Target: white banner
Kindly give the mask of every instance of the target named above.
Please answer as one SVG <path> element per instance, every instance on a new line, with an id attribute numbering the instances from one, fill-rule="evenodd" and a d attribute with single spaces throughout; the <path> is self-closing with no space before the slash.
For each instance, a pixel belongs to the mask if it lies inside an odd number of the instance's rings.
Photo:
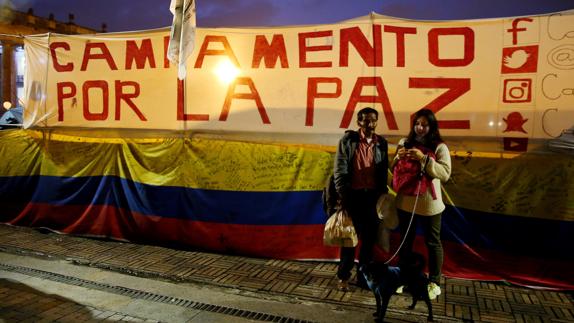
<path id="1" fill-rule="evenodd" d="M 26 38 L 27 72 L 25 80 L 27 95 L 25 125 L 43 127 L 131 128 L 309 134 L 340 134 L 345 128 L 356 128 L 354 117 L 361 107 L 372 106 L 380 112 L 378 132 L 388 135 L 403 135 L 408 132 L 410 116 L 419 109 L 427 106 L 437 113 L 443 135 L 524 138 L 551 138 L 574 124 L 574 17 L 570 11 L 550 15 L 500 19 L 433 22 L 403 20 L 377 15 L 367 16 L 335 24 L 271 28 L 197 28 L 194 51 L 187 61 L 188 74 L 185 81 L 178 81 L 177 70 L 167 59 L 169 29 L 127 33 L 80 36 L 43 35 Z"/>

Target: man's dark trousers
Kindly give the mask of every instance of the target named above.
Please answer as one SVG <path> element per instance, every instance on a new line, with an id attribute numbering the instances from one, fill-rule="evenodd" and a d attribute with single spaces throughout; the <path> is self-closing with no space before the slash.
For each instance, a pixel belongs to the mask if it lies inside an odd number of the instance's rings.
<path id="1" fill-rule="evenodd" d="M 376 210 L 376 203 L 380 195 L 375 189 L 362 189 L 358 190 L 351 190 L 345 205 L 352 220 L 356 231 L 360 239 L 359 262 L 358 266 L 369 263 L 373 258 L 373 250 L 376 240 L 378 225 L 378 218 Z M 351 271 L 354 265 L 355 253 L 355 247 L 342 247 L 340 253 L 340 263 L 337 274 L 338 278 L 342 280 L 348 280 L 351 276 Z M 357 275 L 357 281 L 360 286 L 364 282 L 362 275 Z"/>

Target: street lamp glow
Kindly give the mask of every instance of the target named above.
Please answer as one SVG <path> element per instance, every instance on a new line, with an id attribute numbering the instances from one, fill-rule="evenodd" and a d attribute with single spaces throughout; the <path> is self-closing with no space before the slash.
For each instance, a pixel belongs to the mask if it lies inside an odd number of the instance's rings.
<path id="1" fill-rule="evenodd" d="M 239 69 L 234 65 L 232 64 L 230 60 L 227 59 L 220 62 L 215 69 L 215 73 L 218 77 L 223 83 L 228 84 L 232 82 L 240 73 L 240 69 Z"/>

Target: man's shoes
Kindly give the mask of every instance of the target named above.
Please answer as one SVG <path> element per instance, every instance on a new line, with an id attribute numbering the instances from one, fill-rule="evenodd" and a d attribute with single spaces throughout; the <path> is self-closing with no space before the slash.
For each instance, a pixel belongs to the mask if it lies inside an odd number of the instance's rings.
<path id="1" fill-rule="evenodd" d="M 338 282 L 337 289 L 340 291 L 346 292 L 349 291 L 349 285 L 348 280 L 339 280 Z"/>
<path id="2" fill-rule="evenodd" d="M 441 294 L 441 290 L 440 286 L 433 282 L 430 282 L 428 286 L 428 292 L 430 300 L 434 300 L 435 299 Z"/>

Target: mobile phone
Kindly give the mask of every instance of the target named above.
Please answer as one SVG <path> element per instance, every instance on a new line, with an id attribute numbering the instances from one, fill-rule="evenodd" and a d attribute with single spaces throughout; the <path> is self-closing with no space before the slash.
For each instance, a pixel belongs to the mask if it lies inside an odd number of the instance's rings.
<path id="1" fill-rule="evenodd" d="M 403 145 L 403 146 L 405 149 L 409 149 L 413 148 L 413 146 L 411 142 L 407 141 L 405 141 Z"/>

